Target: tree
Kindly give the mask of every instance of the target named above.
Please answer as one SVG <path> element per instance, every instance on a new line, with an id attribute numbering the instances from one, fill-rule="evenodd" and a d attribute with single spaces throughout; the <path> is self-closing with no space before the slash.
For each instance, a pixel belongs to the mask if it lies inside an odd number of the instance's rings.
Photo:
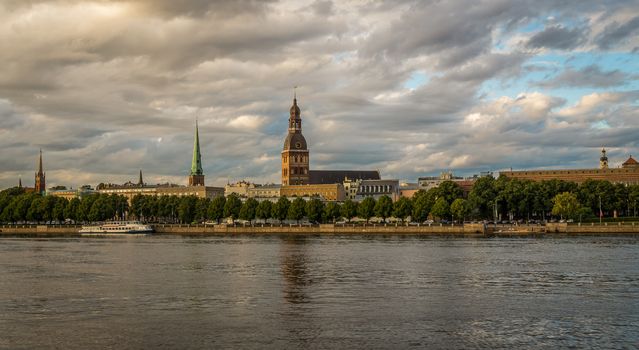
<path id="1" fill-rule="evenodd" d="M 287 218 L 292 220 L 296 220 L 298 224 L 301 219 L 305 216 L 306 208 L 306 202 L 303 198 L 299 197 L 295 198 L 289 207 Z"/>
<path id="2" fill-rule="evenodd" d="M 341 212 L 341 216 L 345 218 L 348 222 L 352 221 L 350 220 L 357 215 L 357 203 L 356 203 L 349 199 L 347 199 L 342 205 L 340 210 Z"/>
<path id="3" fill-rule="evenodd" d="M 272 209 L 273 203 L 268 200 L 263 200 L 263 201 L 259 203 L 256 209 L 256 216 L 259 220 L 260 219 L 265 221 L 271 218 Z"/>
<path id="4" fill-rule="evenodd" d="M 463 191 L 461 187 L 455 182 L 448 180 L 441 182 L 437 187 L 438 197 L 444 197 L 448 203 L 452 203 L 455 199 L 463 197 Z"/>
<path id="5" fill-rule="evenodd" d="M 227 197 L 226 202 L 224 208 L 224 217 L 231 218 L 232 223 L 235 224 L 235 219 L 239 218 L 239 214 L 242 204 L 241 200 L 234 194 L 232 194 Z"/>
<path id="6" fill-rule="evenodd" d="M 276 218 L 281 223 L 287 217 L 290 204 L 290 201 L 285 197 L 280 197 L 276 203 L 272 206 L 272 217 Z"/>
<path id="7" fill-rule="evenodd" d="M 407 217 L 411 215 L 412 211 L 412 205 L 411 201 L 407 198 L 406 197 L 402 197 L 394 203 L 393 208 L 393 215 L 397 218 L 399 218 L 403 223 Z"/>
<path id="8" fill-rule="evenodd" d="M 372 216 L 373 217 L 375 213 L 375 208 L 376 202 L 374 198 L 372 197 L 367 197 L 359 204 L 358 209 L 358 216 L 361 218 L 366 220 L 367 224 Z"/>
<path id="9" fill-rule="evenodd" d="M 196 203 L 195 212 L 195 217 L 197 221 L 201 222 L 205 221 L 208 215 L 208 208 L 210 204 L 211 200 L 208 198 L 198 198 Z M 158 208 L 159 206 L 159 201 L 158 203 Z"/>
<path id="10" fill-rule="evenodd" d="M 431 210 L 431 215 L 440 219 L 444 219 L 450 215 L 450 208 L 448 203 L 445 198 L 438 198 L 433 206 Z"/>
<path id="11" fill-rule="evenodd" d="M 632 185 L 631 187 L 630 185 L 628 192 L 629 192 L 628 197 L 629 195 L 629 205 L 631 209 L 632 207 L 632 216 L 637 216 L 637 204 L 639 201 L 639 185 Z"/>
<path id="12" fill-rule="evenodd" d="M 78 213 L 77 213 L 80 206 L 80 199 L 78 198 L 73 198 L 68 203 L 65 209 L 65 210 L 64 214 L 65 218 L 69 219 L 75 222 L 76 221 L 78 220 Z"/>
<path id="13" fill-rule="evenodd" d="M 57 221 L 62 223 L 65 219 L 65 214 L 67 205 L 68 207 L 68 202 L 66 199 L 62 198 L 57 198 L 57 199 L 53 208 L 52 213 L 52 219 Z"/>
<path id="14" fill-rule="evenodd" d="M 317 223 L 321 221 L 322 216 L 324 212 L 324 204 L 319 198 L 314 198 L 306 203 L 306 214 L 310 222 Z"/>
<path id="15" fill-rule="evenodd" d="M 436 187 L 428 191 L 420 190 L 415 193 L 412 199 L 413 209 L 411 214 L 412 220 L 418 222 L 422 222 L 426 220 L 436 199 Z"/>
<path id="16" fill-rule="evenodd" d="M 375 206 L 375 215 L 382 218 L 384 223 L 386 222 L 386 218 L 390 217 L 392 214 L 393 208 L 393 204 L 391 198 L 385 195 L 379 198 Z"/>
<path id="17" fill-rule="evenodd" d="M 258 207 L 259 203 L 253 198 L 248 198 L 242 205 L 239 213 L 239 217 L 240 219 L 249 221 L 249 224 L 252 224 L 252 220 L 254 220 L 256 216 L 256 208 Z"/>
<path id="18" fill-rule="evenodd" d="M 137 218 L 137 219 L 142 220 L 143 210 L 144 204 L 145 206 L 146 196 L 139 194 L 133 197 L 131 201 L 130 214 Z"/>
<path id="19" fill-rule="evenodd" d="M 340 215 L 341 210 L 340 205 L 335 202 L 330 202 L 325 206 L 324 211 L 324 215 L 325 220 L 335 223 L 335 221 Z"/>
<path id="20" fill-rule="evenodd" d="M 182 197 L 181 196 L 180 201 L 178 208 L 178 215 L 180 222 L 185 223 L 191 223 L 197 218 L 195 217 L 196 213 L 197 197 L 193 195 Z"/>
<path id="21" fill-rule="evenodd" d="M 207 211 L 207 215 L 209 219 L 214 220 L 219 224 L 221 219 L 224 217 L 224 211 L 226 202 L 226 198 L 223 196 L 216 196 L 211 202 Z"/>
<path id="22" fill-rule="evenodd" d="M 562 193 L 557 195 L 552 199 L 554 204 L 552 210 L 552 215 L 559 215 L 563 219 L 564 217 L 572 219 L 576 218 L 579 214 L 581 209 L 581 205 L 575 195 L 571 193 L 567 192 Z"/>
<path id="23" fill-rule="evenodd" d="M 497 194 L 495 187 L 495 179 L 491 176 L 479 178 L 474 184 L 472 189 L 468 197 L 471 207 L 475 211 L 475 215 L 481 218 L 493 218 L 493 204 L 495 201 Z"/>
<path id="24" fill-rule="evenodd" d="M 463 222 L 466 216 L 469 214 L 470 210 L 469 206 L 467 201 L 461 198 L 457 198 L 459 199 L 454 200 L 450 207 L 450 211 L 454 218 L 456 218 L 460 221 Z"/>

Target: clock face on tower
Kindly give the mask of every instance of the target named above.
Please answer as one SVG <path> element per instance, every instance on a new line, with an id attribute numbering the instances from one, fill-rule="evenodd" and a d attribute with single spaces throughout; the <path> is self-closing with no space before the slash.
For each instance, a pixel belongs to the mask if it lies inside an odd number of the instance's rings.
<path id="1" fill-rule="evenodd" d="M 301 148 L 301 143 L 299 142 L 298 141 L 295 145 L 296 148 L 299 149 Z"/>

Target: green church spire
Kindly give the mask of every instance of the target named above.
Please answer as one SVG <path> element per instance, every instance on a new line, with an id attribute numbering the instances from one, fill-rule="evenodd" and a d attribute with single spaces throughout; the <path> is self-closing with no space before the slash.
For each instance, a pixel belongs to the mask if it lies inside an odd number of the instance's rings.
<path id="1" fill-rule="evenodd" d="M 191 169 L 191 175 L 203 175 L 203 171 L 201 161 L 201 157 L 199 141 L 198 124 L 196 119 L 195 138 L 194 137 L 193 155 Z"/>

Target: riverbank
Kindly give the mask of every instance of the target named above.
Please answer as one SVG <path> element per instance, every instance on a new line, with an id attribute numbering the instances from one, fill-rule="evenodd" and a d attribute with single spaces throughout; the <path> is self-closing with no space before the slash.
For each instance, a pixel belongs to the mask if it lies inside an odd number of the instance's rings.
<path id="1" fill-rule="evenodd" d="M 195 236 L 240 234 L 245 235 L 268 235 L 279 234 L 302 235 L 344 235 L 353 234 L 414 235 L 489 237 L 497 236 L 502 237 L 561 235 L 594 235 L 598 236 L 617 235 L 639 236 L 639 223 L 591 224 L 583 224 L 549 223 L 545 225 L 486 225 L 482 224 L 448 225 L 439 224 L 427 225 L 378 224 L 360 225 L 352 224 L 292 225 L 268 225 L 256 224 L 252 226 L 232 225 L 195 225 L 163 224 L 153 225 L 156 234 L 169 235 Z M 17 236 L 21 235 L 40 236 L 80 236 L 81 225 L 0 225 L 0 236 Z"/>

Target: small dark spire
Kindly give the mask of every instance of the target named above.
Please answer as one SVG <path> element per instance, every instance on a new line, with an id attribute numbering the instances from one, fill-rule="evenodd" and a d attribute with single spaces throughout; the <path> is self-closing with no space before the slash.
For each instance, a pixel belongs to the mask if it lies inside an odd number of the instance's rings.
<path id="1" fill-rule="evenodd" d="M 144 184 L 142 175 L 142 171 L 140 168 L 139 174 L 139 178 L 138 185 L 143 186 Z"/>
<path id="2" fill-rule="evenodd" d="M 43 170 L 42 153 L 42 149 L 40 149 L 39 159 L 39 163 L 38 174 L 43 174 Z"/>
<path id="3" fill-rule="evenodd" d="M 19 179 L 19 186 L 17 187 L 21 188 L 22 188 L 21 176 Z"/>

